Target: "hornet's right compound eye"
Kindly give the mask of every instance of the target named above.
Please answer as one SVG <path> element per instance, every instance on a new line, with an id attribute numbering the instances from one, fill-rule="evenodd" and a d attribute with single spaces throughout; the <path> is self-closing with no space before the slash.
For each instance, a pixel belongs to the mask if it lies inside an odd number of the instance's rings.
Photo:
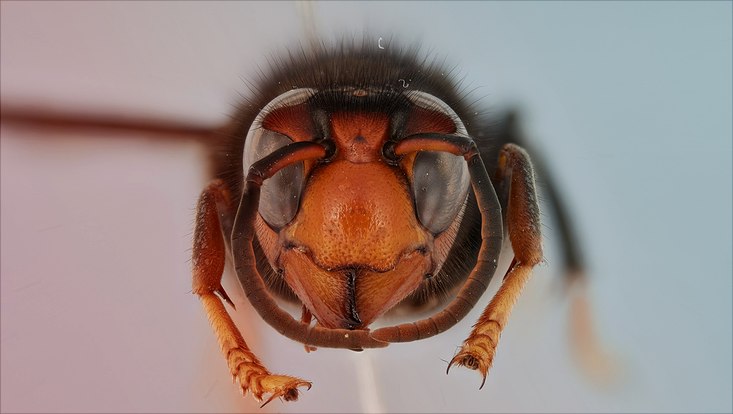
<path id="1" fill-rule="evenodd" d="M 259 212 L 263 219 L 274 229 L 280 229 L 289 223 L 296 216 L 303 186 L 303 161 L 284 168 L 262 183 L 259 206 Z M 246 141 L 244 157 L 244 170 L 246 174 L 252 164 L 277 150 L 293 142 L 289 137 L 261 128 Z"/>
<path id="2" fill-rule="evenodd" d="M 279 230 L 292 221 L 298 211 L 301 193 L 304 186 L 304 162 L 299 162 L 284 168 L 262 183 L 258 212 L 266 223 L 275 230 Z M 243 160 L 243 171 L 245 178 L 252 164 L 279 149 L 294 142 L 290 137 L 265 128 L 263 124 L 264 119 L 275 110 L 290 106 L 301 104 L 307 100 L 313 93 L 313 89 L 297 89 L 282 94 L 269 103 L 258 115 L 252 125 L 245 141 Z"/>

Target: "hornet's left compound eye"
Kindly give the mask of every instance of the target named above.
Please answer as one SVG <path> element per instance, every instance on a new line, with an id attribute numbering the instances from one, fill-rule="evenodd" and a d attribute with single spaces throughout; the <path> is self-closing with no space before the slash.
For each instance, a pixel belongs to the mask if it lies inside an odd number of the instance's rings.
<path id="1" fill-rule="evenodd" d="M 413 167 L 413 179 L 412 186 L 418 217 L 421 223 L 434 234 L 439 234 L 450 226 L 464 206 L 467 196 L 470 178 L 463 158 L 449 153 L 441 152 L 426 152 L 418 153 L 415 159 Z"/>
<path id="2" fill-rule="evenodd" d="M 467 166 L 463 158 L 446 152 L 435 152 L 425 151 L 417 154 L 413 163 L 412 178 L 412 189 L 418 218 L 423 225 L 434 234 L 438 234 L 444 231 L 454 222 L 465 205 L 469 189 L 470 177 Z M 455 125 L 455 134 L 466 136 L 467 132 L 463 123 L 454 111 L 445 102 L 430 94 L 419 91 L 414 91 L 407 96 L 417 106 L 443 116 Z"/>
<path id="3" fill-rule="evenodd" d="M 304 185 L 303 178 L 304 164 L 300 162 L 284 168 L 262 183 L 259 205 L 259 213 L 269 226 L 277 230 L 288 224 L 296 216 L 299 206 L 300 196 Z M 268 129 L 263 126 L 263 120 L 274 110 L 303 103 L 315 92 L 311 89 L 297 89 L 282 94 L 269 103 L 257 116 L 250 129 L 245 142 L 243 158 L 243 170 L 245 178 L 252 164 L 279 149 L 294 142 L 290 137 Z"/>

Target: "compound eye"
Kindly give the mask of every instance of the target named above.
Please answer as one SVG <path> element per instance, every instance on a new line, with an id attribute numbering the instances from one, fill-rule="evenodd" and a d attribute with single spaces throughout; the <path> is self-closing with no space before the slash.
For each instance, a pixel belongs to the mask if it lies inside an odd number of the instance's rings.
<path id="1" fill-rule="evenodd" d="M 272 228 L 279 230 L 290 222 L 296 215 L 303 186 L 303 163 L 299 162 L 284 168 L 262 183 L 259 205 L 259 212 L 262 217 Z M 284 135 L 261 128 L 245 142 L 244 163 L 245 175 L 252 164 L 277 150 L 294 142 Z"/>
<path id="2" fill-rule="evenodd" d="M 418 219 L 432 234 L 437 234 L 447 229 L 455 220 L 464 207 L 469 189 L 470 177 L 467 166 L 463 157 L 444 152 L 421 151 L 416 155 L 412 169 L 412 187 Z M 429 112 L 418 113 L 413 121 L 412 133 L 423 132 L 438 132 L 436 128 L 442 128 L 441 133 L 468 135 L 465 126 L 453 109 L 443 101 L 431 94 L 420 91 L 413 91 L 407 96 L 415 106 Z"/>
<path id="3" fill-rule="evenodd" d="M 267 224 L 277 231 L 287 225 L 296 216 L 299 206 L 300 197 L 304 184 L 304 163 L 300 162 L 284 168 L 268 179 L 264 181 L 261 190 L 258 212 Z M 313 93 L 312 89 L 297 89 L 280 95 L 268 104 L 258 115 L 252 125 L 245 141 L 243 159 L 243 171 L 246 176 L 252 164 L 279 149 L 294 142 L 289 136 L 265 128 L 264 122 L 268 115 L 279 109 L 295 106 L 304 103 Z"/>
<path id="4" fill-rule="evenodd" d="M 434 234 L 440 233 L 450 226 L 464 206 L 467 196 L 470 180 L 467 168 L 463 157 L 443 152 L 432 152 L 424 151 L 417 154 L 413 166 L 413 178 L 412 187 L 418 218 L 423 225 Z"/>

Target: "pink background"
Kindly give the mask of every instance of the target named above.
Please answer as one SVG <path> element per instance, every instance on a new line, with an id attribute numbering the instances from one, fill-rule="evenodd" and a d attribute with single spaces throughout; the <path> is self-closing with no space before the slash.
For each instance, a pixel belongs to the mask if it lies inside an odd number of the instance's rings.
<path id="1" fill-rule="evenodd" d="M 546 214 L 546 264 L 539 268 L 521 298 L 502 338 L 496 362 L 482 391 L 478 374 L 457 368 L 444 375 L 446 365 L 481 310 L 477 308 L 454 329 L 433 339 L 360 353 L 322 349 L 310 354 L 263 323 L 244 300 L 230 272 L 226 278 L 246 340 L 271 370 L 311 379 L 315 385 L 296 403 L 272 402 L 264 412 L 488 412 L 731 411 L 731 259 L 730 3 L 464 3 L 389 3 L 121 2 L 5 2 L 0 3 L 2 105 L 33 104 L 83 113 L 142 115 L 210 125 L 223 123 L 259 66 L 266 66 L 267 57 L 302 38 L 311 11 L 320 35 L 368 32 L 409 42 L 418 39 L 466 75 L 466 85 L 490 112 L 509 102 L 523 105 L 526 130 L 550 161 L 578 224 L 591 266 L 591 297 L 601 338 L 616 353 L 625 376 L 615 388 L 606 391 L 592 385 L 573 362 L 567 336 L 568 296 L 561 294 L 557 239 L 550 214 Z M 5 412 L 227 412 L 255 410 L 257 405 L 234 387 L 200 304 L 190 292 L 190 248 L 196 198 L 207 181 L 203 146 L 187 139 L 162 140 L 139 133 L 44 129 L 1 123 L 1 260 L 0 411 Z"/>

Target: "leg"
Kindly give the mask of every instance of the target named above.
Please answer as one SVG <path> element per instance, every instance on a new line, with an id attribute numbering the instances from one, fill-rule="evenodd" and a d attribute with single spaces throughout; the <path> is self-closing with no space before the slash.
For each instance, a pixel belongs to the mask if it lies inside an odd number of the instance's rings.
<path id="1" fill-rule="evenodd" d="M 566 204 L 562 196 L 562 186 L 559 186 L 549 168 L 542 153 L 533 150 L 531 143 L 527 141 L 520 127 L 521 120 L 516 110 L 512 110 L 505 114 L 501 122 L 497 138 L 502 144 L 515 143 L 533 154 L 532 159 L 532 165 L 538 177 L 538 185 L 541 193 L 555 222 L 554 226 L 563 251 L 563 260 L 562 264 L 565 268 L 566 284 L 570 285 L 577 280 L 584 279 L 586 266 L 580 241 L 571 216 Z"/>
<path id="2" fill-rule="evenodd" d="M 482 387 L 493 360 L 500 335 L 507 322 L 512 309 L 531 273 L 533 267 L 542 260 L 539 208 L 535 191 L 534 174 L 530 160 L 525 151 L 516 145 L 509 144 L 504 146 L 499 156 L 497 177 L 502 183 L 503 196 L 507 200 L 505 215 L 509 236 L 515 256 L 499 290 L 481 316 L 460 350 L 450 363 L 448 369 L 454 364 L 462 365 L 475 370 L 479 370 L 483 376 Z"/>
<path id="3" fill-rule="evenodd" d="M 554 219 L 554 227 L 563 250 L 564 284 L 571 301 L 570 310 L 570 334 L 573 356 L 577 358 L 580 366 L 590 378 L 599 383 L 605 384 L 616 381 L 618 374 L 614 368 L 615 362 L 614 356 L 604 349 L 594 326 L 591 304 L 589 300 L 589 282 L 586 262 L 584 258 L 581 244 L 571 216 L 561 194 L 562 189 L 554 179 L 542 154 L 532 151 L 533 155 L 532 162 L 538 175 L 540 188 Z M 498 139 L 503 143 L 516 143 L 531 151 L 532 147 L 522 134 L 516 111 L 510 111 L 505 116 L 501 124 Z"/>
<path id="4" fill-rule="evenodd" d="M 299 386 L 312 386 L 309 382 L 290 376 L 272 375 L 249 349 L 242 336 L 225 309 L 222 299 L 232 304 L 221 285 L 221 279 L 224 267 L 226 251 L 220 223 L 220 213 L 231 212 L 231 203 L 228 191 L 221 180 L 215 180 L 208 185 L 199 198 L 197 209 L 193 251 L 193 292 L 199 296 L 228 364 L 233 379 L 238 380 L 243 394 L 249 390 L 258 401 L 262 400 L 264 394 L 272 394 L 265 404 L 277 397 L 283 397 L 286 401 L 297 400 Z"/>

